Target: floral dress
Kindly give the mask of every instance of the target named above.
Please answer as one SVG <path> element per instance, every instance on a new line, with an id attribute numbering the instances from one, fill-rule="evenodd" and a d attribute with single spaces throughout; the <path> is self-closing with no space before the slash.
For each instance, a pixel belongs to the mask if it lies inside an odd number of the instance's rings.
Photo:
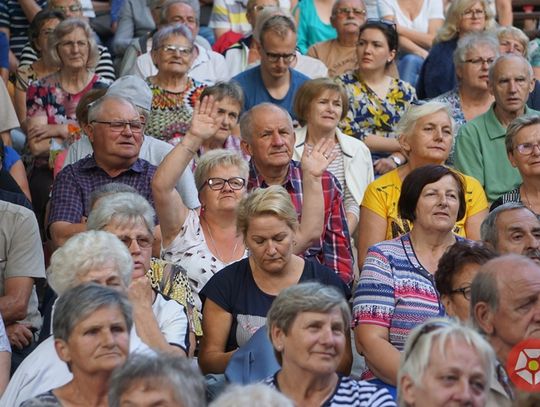
<path id="1" fill-rule="evenodd" d="M 408 83 L 393 77 L 387 96 L 383 100 L 362 80 L 356 71 L 351 71 L 337 77 L 336 81 L 342 84 L 346 90 L 349 98 L 349 109 L 346 117 L 339 126 L 343 133 L 357 138 L 363 141 L 367 135 L 375 135 L 385 137 L 396 137 L 395 126 L 411 103 L 416 101 L 416 93 L 414 87 Z M 372 156 L 374 160 L 382 156 Z"/>
<path id="2" fill-rule="evenodd" d="M 145 129 L 146 134 L 170 143 L 174 145 L 178 143 L 190 127 L 194 104 L 199 98 L 206 85 L 193 79 L 188 77 L 186 88 L 181 92 L 170 92 L 152 83 L 148 77 L 147 82 L 153 94 L 151 111 L 149 119 Z"/>

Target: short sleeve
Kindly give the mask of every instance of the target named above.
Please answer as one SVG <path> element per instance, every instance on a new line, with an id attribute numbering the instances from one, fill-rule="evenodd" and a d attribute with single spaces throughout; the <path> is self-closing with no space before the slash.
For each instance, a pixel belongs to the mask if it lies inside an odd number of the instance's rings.
<path id="1" fill-rule="evenodd" d="M 489 208 L 488 203 L 486 195 L 479 181 L 473 177 L 469 176 L 464 176 L 465 180 L 466 195 L 466 199 L 467 209 L 466 214 L 467 218 L 471 217 L 480 212 Z"/>
<path id="2" fill-rule="evenodd" d="M 376 184 L 373 182 L 366 187 L 361 205 L 361 206 L 371 210 L 382 217 L 382 218 L 387 219 L 388 215 L 387 205 L 379 189 Z"/>
<path id="3" fill-rule="evenodd" d="M 232 315 L 233 313 L 233 309 L 234 297 L 238 295 L 238 286 L 234 278 L 239 267 L 244 267 L 248 260 L 241 260 L 241 261 L 226 267 L 214 275 L 210 279 L 202 289 L 200 295 L 203 304 L 206 299 L 209 299 L 215 303 L 225 311 Z"/>
<path id="4" fill-rule="evenodd" d="M 390 259 L 375 246 L 373 246 L 368 251 L 360 277 L 359 283 L 355 292 L 353 306 L 353 322 L 354 326 L 365 323 L 389 328 L 395 309 L 395 295 L 393 274 Z"/>
<path id="5" fill-rule="evenodd" d="M 84 214 L 82 191 L 77 183 L 73 170 L 73 166 L 66 166 L 57 176 L 53 184 L 52 192 L 50 201 L 51 203 L 50 207 L 49 224 L 58 221 L 63 221 L 71 223 L 80 223 Z"/>
<path id="6" fill-rule="evenodd" d="M 378 2 L 379 17 L 383 17 L 390 16 L 394 16 L 395 14 L 393 7 L 391 5 L 391 0 L 382 0 Z"/>
<path id="7" fill-rule="evenodd" d="M 27 116 L 28 118 L 40 116 L 46 116 L 46 112 L 45 99 L 40 95 L 46 95 L 50 92 L 43 87 L 39 81 L 33 81 L 28 87 L 26 95 Z"/>
<path id="8" fill-rule="evenodd" d="M 428 15 L 428 19 L 445 19 L 442 0 L 430 0 L 429 2 Z"/>
<path id="9" fill-rule="evenodd" d="M 10 171 L 11 167 L 18 161 L 21 159 L 21 158 L 17 152 L 10 146 L 4 146 L 4 158 L 2 164 L 2 169 L 3 167 L 6 171 Z"/>

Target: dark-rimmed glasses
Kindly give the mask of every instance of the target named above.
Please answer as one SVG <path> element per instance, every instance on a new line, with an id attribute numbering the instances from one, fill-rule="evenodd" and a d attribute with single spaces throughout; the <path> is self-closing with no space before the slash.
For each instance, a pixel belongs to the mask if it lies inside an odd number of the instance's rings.
<path id="1" fill-rule="evenodd" d="M 296 56 L 297 56 L 295 52 L 286 54 L 284 53 L 277 53 L 267 52 L 267 51 L 263 49 L 263 51 L 267 58 L 269 62 L 274 63 L 278 62 L 282 58 L 284 63 L 288 64 L 292 63 L 295 58 L 296 60 Z"/>
<path id="2" fill-rule="evenodd" d="M 338 15 L 344 15 L 348 16 L 351 12 L 356 16 L 360 17 L 366 15 L 366 11 L 365 9 L 350 7 L 341 7 L 336 9 L 335 14 Z"/>
<path id="3" fill-rule="evenodd" d="M 483 17 L 486 15 L 485 10 L 481 9 L 470 9 L 463 12 L 462 15 L 463 18 L 475 18 L 476 16 Z"/>
<path id="4" fill-rule="evenodd" d="M 449 291 L 449 294 L 461 294 L 466 300 L 470 300 L 471 294 L 471 285 L 470 285 L 463 287 L 459 288 Z"/>
<path id="5" fill-rule="evenodd" d="M 128 125 L 133 133 L 138 133 L 142 132 L 145 124 L 144 122 L 135 120 L 133 121 L 123 121 L 119 120 L 113 121 L 95 120 L 90 123 L 107 124 L 111 130 L 111 131 L 119 133 L 123 131 Z"/>
<path id="6" fill-rule="evenodd" d="M 226 183 L 227 183 L 232 190 L 241 190 L 245 186 L 246 182 L 245 178 L 237 177 L 232 177 L 228 179 L 224 179 L 219 177 L 214 177 L 209 179 L 202 185 L 201 190 L 206 184 L 211 190 L 218 191 L 223 189 Z"/>
<path id="7" fill-rule="evenodd" d="M 423 336 L 436 330 L 445 328 L 450 326 L 450 324 L 446 322 L 440 321 L 432 321 L 434 322 L 429 322 L 424 325 L 421 329 L 416 336 L 408 349 L 408 353 L 405 356 L 405 361 L 413 351 L 419 340 Z"/>
<path id="8" fill-rule="evenodd" d="M 145 236 L 134 238 L 132 238 L 128 236 L 118 236 L 118 239 L 124 243 L 128 249 L 129 248 L 130 248 L 133 242 L 135 240 L 140 248 L 148 248 L 152 247 L 154 240 L 154 238 L 149 236 Z"/>
<path id="9" fill-rule="evenodd" d="M 477 66 L 482 66 L 480 65 L 486 64 L 490 65 L 494 62 L 496 58 L 495 57 L 485 58 L 478 57 L 478 58 L 471 59 L 467 59 L 463 62 L 468 63 Z"/>
<path id="10" fill-rule="evenodd" d="M 73 13 L 78 12 L 82 10 L 82 6 L 81 5 L 73 4 L 75 5 L 67 6 L 58 6 L 52 7 L 52 10 L 64 13 L 64 14 L 68 11 L 72 12 Z"/>
<path id="11" fill-rule="evenodd" d="M 538 143 L 521 143 L 516 146 L 515 149 L 516 150 L 522 155 L 531 155 L 534 151 L 535 148 L 537 148 L 540 154 L 540 144 Z"/>

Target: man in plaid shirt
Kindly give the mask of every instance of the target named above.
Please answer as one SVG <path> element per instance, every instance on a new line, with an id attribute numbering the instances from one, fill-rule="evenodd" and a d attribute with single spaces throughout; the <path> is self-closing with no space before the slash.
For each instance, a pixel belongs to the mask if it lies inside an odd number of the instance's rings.
<path id="1" fill-rule="evenodd" d="M 289 193 L 300 219 L 302 211 L 303 197 L 302 170 L 299 162 L 292 160 L 295 136 L 291 117 L 286 110 L 270 103 L 263 103 L 254 107 L 244 114 L 240 122 L 240 126 L 242 137 L 242 149 L 251 156 L 248 190 L 260 187 L 264 188 L 270 185 L 282 185 Z M 326 170 L 321 178 L 324 200 L 324 230 L 318 242 L 314 243 L 304 254 L 305 258 L 313 258 L 335 271 L 349 285 L 353 279 L 353 259 L 351 249 L 350 239 L 342 197 L 342 190 L 337 179 Z"/>

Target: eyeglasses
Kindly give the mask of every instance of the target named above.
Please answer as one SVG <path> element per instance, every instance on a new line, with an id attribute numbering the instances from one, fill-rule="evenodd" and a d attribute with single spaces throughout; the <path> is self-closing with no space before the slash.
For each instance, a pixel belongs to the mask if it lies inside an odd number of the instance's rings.
<path id="1" fill-rule="evenodd" d="M 72 13 L 78 12 L 82 10 L 82 6 L 80 5 L 73 5 L 69 6 L 58 6 L 52 7 L 52 10 L 57 11 L 64 13 L 66 13 L 67 11 L 74 12 Z"/>
<path id="2" fill-rule="evenodd" d="M 72 49 L 76 47 L 79 48 L 84 48 L 88 47 L 88 42 L 86 41 L 67 41 L 59 43 L 59 47 L 60 46 L 64 48 L 68 48 Z"/>
<path id="3" fill-rule="evenodd" d="M 226 183 L 227 183 L 232 190 L 241 190 L 245 186 L 246 182 L 245 178 L 238 177 L 234 177 L 227 179 L 217 177 L 213 177 L 208 179 L 202 186 L 203 188 L 206 184 L 211 190 L 218 191 L 223 189 Z"/>
<path id="4" fill-rule="evenodd" d="M 196 17 L 190 16 L 187 17 L 179 16 L 178 15 L 176 16 L 171 17 L 170 22 L 172 23 L 191 24 L 195 24 L 198 22 L 197 21 Z"/>
<path id="5" fill-rule="evenodd" d="M 137 120 L 131 121 L 105 121 L 95 120 L 90 123 L 107 124 L 112 131 L 118 133 L 123 132 L 127 125 L 133 133 L 141 133 L 146 123 Z"/>
<path id="6" fill-rule="evenodd" d="M 406 360 L 412 352 L 417 344 L 419 340 L 422 336 L 440 329 L 447 328 L 450 324 L 445 322 L 439 321 L 432 321 L 434 322 L 429 322 L 424 325 L 421 329 L 416 336 L 408 349 L 408 353 L 405 356 L 404 360 Z"/>
<path id="7" fill-rule="evenodd" d="M 453 294 L 462 294 L 463 296 L 466 300 L 470 300 L 471 288 L 471 286 L 469 285 L 464 287 L 463 287 L 452 290 L 448 293 Z"/>
<path id="8" fill-rule="evenodd" d="M 253 5 L 255 6 L 251 7 L 251 11 L 253 11 L 260 12 L 267 8 L 277 8 L 280 6 L 274 5 Z"/>
<path id="9" fill-rule="evenodd" d="M 485 10 L 481 9 L 470 9 L 468 10 L 467 10 L 462 13 L 462 17 L 467 18 L 476 18 L 476 16 L 483 17 L 486 15 Z"/>
<path id="10" fill-rule="evenodd" d="M 188 56 L 192 55 L 193 47 L 189 47 L 170 45 L 165 45 L 160 48 L 164 51 L 164 52 L 170 54 L 174 54 L 178 53 L 182 56 Z"/>
<path id="11" fill-rule="evenodd" d="M 382 24 L 386 26 L 390 27 L 395 30 L 396 28 L 397 27 L 395 22 L 391 20 L 383 19 L 378 19 L 370 18 L 366 20 L 366 24 Z"/>
<path id="12" fill-rule="evenodd" d="M 267 58 L 269 62 L 274 63 L 278 62 L 282 58 L 284 63 L 288 64 L 292 63 L 293 60 L 296 59 L 296 53 L 291 53 L 287 54 L 277 53 L 267 52 L 267 51 L 263 49 L 263 51 Z"/>
<path id="13" fill-rule="evenodd" d="M 515 148 L 520 154 L 525 155 L 531 155 L 534 151 L 535 148 L 537 148 L 540 154 L 540 144 L 538 143 L 521 143 L 523 144 L 518 144 Z"/>
<path id="14" fill-rule="evenodd" d="M 463 62 L 468 63 L 469 63 L 476 66 L 483 66 L 481 65 L 486 64 L 490 65 L 495 61 L 495 57 L 488 58 L 484 58 L 478 57 L 480 58 L 468 59 Z"/>
<path id="15" fill-rule="evenodd" d="M 152 247 L 154 241 L 153 237 L 147 236 L 142 237 L 132 238 L 128 236 L 118 236 L 119 239 L 125 244 L 127 248 L 130 248 L 134 240 L 135 241 L 136 241 L 138 246 L 141 248 L 148 248 Z"/>
<path id="16" fill-rule="evenodd" d="M 348 16 L 351 12 L 356 16 L 360 17 L 366 15 L 366 11 L 365 9 L 355 8 L 346 7 L 336 8 L 336 15 L 344 15 Z"/>

